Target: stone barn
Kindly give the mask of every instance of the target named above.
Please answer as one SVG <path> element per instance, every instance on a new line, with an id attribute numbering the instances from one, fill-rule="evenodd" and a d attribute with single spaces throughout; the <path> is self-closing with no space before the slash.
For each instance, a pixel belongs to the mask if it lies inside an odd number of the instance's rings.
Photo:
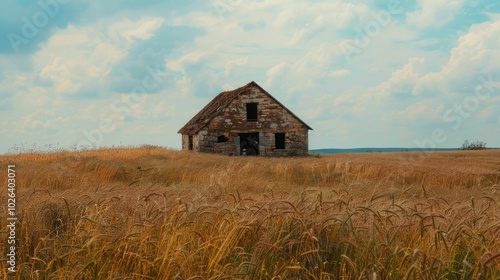
<path id="1" fill-rule="evenodd" d="M 277 155 L 308 154 L 308 131 L 313 129 L 256 83 L 252 81 L 246 85 L 237 89 L 220 93 L 177 132 L 182 134 L 182 149 L 203 152 L 231 155 Z"/>

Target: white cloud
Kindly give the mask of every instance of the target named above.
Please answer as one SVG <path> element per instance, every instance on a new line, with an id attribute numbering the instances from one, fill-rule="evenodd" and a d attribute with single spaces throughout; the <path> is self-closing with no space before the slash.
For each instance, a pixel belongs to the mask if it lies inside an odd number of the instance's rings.
<path id="1" fill-rule="evenodd" d="M 89 26 L 79 27 L 71 25 L 66 28 L 55 33 L 34 56 L 35 67 L 39 70 L 41 80 L 52 83 L 54 92 L 58 94 L 72 95 L 80 93 L 101 95 L 97 91 L 102 90 L 108 82 L 108 75 L 115 64 L 126 57 L 129 50 L 133 45 L 135 40 L 147 40 L 151 38 L 155 30 L 161 26 L 163 19 L 159 18 L 152 18 L 135 21 L 124 20 L 111 25 L 104 30 L 99 23 Z"/>
<path id="2" fill-rule="evenodd" d="M 95 103 L 91 103 L 82 110 L 81 109 L 81 113 L 85 115 L 89 115 L 93 113 L 96 108 L 96 104 Z"/>
<path id="3" fill-rule="evenodd" d="M 126 46 L 119 47 L 108 40 L 103 38 L 102 33 L 94 29 L 88 28 L 78 28 L 74 26 L 70 26 L 65 30 L 58 32 L 45 44 L 43 48 L 34 55 L 34 60 L 36 68 L 40 71 L 40 78 L 44 81 L 48 81 L 52 83 L 55 93 L 64 94 L 75 94 L 83 90 L 88 86 L 97 86 L 103 83 L 113 64 L 125 56 L 126 52 Z"/>
<path id="4" fill-rule="evenodd" d="M 186 54 L 182 56 L 175 60 L 169 60 L 166 64 L 167 68 L 172 71 L 183 72 L 184 72 L 186 67 L 190 64 L 198 63 L 207 56 L 208 53 L 203 51 L 195 51 Z"/>
<path id="5" fill-rule="evenodd" d="M 351 71 L 350 71 L 346 69 L 338 69 L 340 70 L 335 70 L 330 72 L 328 76 L 335 77 L 343 77 L 347 76 L 351 74 Z"/>
<path id="6" fill-rule="evenodd" d="M 492 23 L 485 23 L 473 26 L 466 35 L 461 36 L 456 47 L 452 49 L 448 61 L 441 67 L 439 71 L 431 72 L 427 71 L 427 61 L 423 58 L 411 58 L 406 65 L 399 69 L 393 72 L 392 76 L 386 81 L 377 86 L 374 92 L 376 96 L 383 99 L 389 96 L 400 95 L 400 94 L 418 96 L 420 95 L 425 96 L 466 94 L 469 95 L 474 94 L 475 90 L 481 83 L 480 78 L 488 79 L 489 75 L 500 76 L 500 70 L 498 66 L 500 63 L 500 49 L 496 46 L 500 46 L 500 21 Z"/>
<path id="7" fill-rule="evenodd" d="M 285 11 L 281 11 L 276 17 L 272 25 L 278 28 L 284 28 L 290 24 L 294 19 L 296 16 L 292 11 L 288 10 L 283 10 Z"/>
<path id="8" fill-rule="evenodd" d="M 411 105 L 404 110 L 400 111 L 395 114 L 396 120 L 404 122 L 407 121 L 414 121 L 418 122 L 429 121 L 440 121 L 442 118 L 442 113 L 445 108 L 443 103 L 436 99 L 425 99 Z"/>
<path id="9" fill-rule="evenodd" d="M 471 126 L 471 121 L 464 117 L 459 117 L 464 124 L 457 129 L 454 128 L 456 117 L 461 115 L 456 108 L 472 108 L 467 111 L 465 115 L 475 117 L 485 130 L 489 121 L 498 119 L 499 111 L 497 110 L 500 98 L 497 94 L 500 88 L 500 70 L 497 66 L 500 62 L 500 51 L 496 46 L 500 45 L 500 21 L 484 23 L 472 26 L 468 32 L 459 38 L 457 46 L 450 51 L 448 60 L 436 71 L 429 71 L 431 62 L 423 58 L 411 58 L 408 63 L 392 73 L 388 80 L 369 90 L 361 99 L 357 99 L 352 112 L 364 116 L 377 116 L 377 119 L 386 124 L 401 128 L 398 134 L 413 135 L 412 137 L 427 137 L 436 126 L 440 126 L 446 129 L 452 139 L 466 138 L 472 133 L 479 135 L 478 125 Z M 464 103 L 478 102 L 478 110 Z M 443 143 L 448 147 L 455 144 L 451 142 Z M 449 112 L 448 119 L 444 117 L 445 112 Z M 455 120 L 450 124 L 450 114 Z M 417 138 L 409 138 L 410 144 Z M 477 89 L 480 93 L 480 98 L 476 93 Z"/>
<path id="10" fill-rule="evenodd" d="M 248 62 L 248 57 L 242 57 L 244 58 L 240 58 L 229 61 L 226 65 L 224 74 L 227 78 L 233 70 L 233 69 L 243 65 L 246 65 Z"/>
<path id="11" fill-rule="evenodd" d="M 499 111 L 496 105 L 491 105 L 480 111 L 477 115 L 477 119 L 478 119 L 481 121 L 487 121 L 493 118 L 494 119 L 498 113 Z"/>
<path id="12" fill-rule="evenodd" d="M 123 30 L 123 35 L 128 41 L 132 41 L 136 38 L 143 40 L 149 40 L 154 36 L 154 32 L 163 24 L 164 20 L 161 18 L 154 18 L 152 19 L 142 19 L 139 23 L 128 20 L 121 22 L 115 24 L 117 30 Z M 134 29 L 131 29 L 136 26 L 138 26 Z"/>
<path id="13" fill-rule="evenodd" d="M 333 105 L 339 106 L 342 105 L 351 105 L 353 102 L 353 98 L 349 95 L 345 94 L 347 95 L 343 95 L 339 96 L 334 100 Z"/>
<path id="14" fill-rule="evenodd" d="M 412 95 L 415 84 L 421 76 L 421 69 L 420 69 L 425 62 L 425 58 L 411 58 L 405 66 L 393 72 L 390 78 L 386 81 L 382 83 L 374 90 L 375 95 L 380 103 L 380 99 L 381 99 L 396 95 Z"/>
<path id="15" fill-rule="evenodd" d="M 420 79 L 415 90 L 417 93 L 427 92 L 438 89 L 442 92 L 447 92 L 451 94 L 473 94 L 478 84 L 480 84 L 479 77 L 485 78 L 492 74 L 495 78 L 500 77 L 500 70 L 498 66 L 500 63 L 500 35 L 500 21 L 496 22 L 489 22 L 472 26 L 467 34 L 463 35 L 459 39 L 457 47 L 452 49 L 449 60 L 438 72 L 433 72 L 429 73 Z M 436 88 L 436 85 L 442 85 L 442 88 Z"/>
<path id="16" fill-rule="evenodd" d="M 283 84 L 288 86 L 293 85 L 295 89 L 313 87 L 316 83 L 318 79 L 324 79 L 333 76 L 338 77 L 348 75 L 348 69 L 338 69 L 339 65 L 335 62 L 340 61 L 344 58 L 337 45 L 325 44 L 321 44 L 310 51 L 292 63 L 286 62 L 281 62 L 269 68 L 266 73 L 267 77 L 266 86 L 272 86 L 277 84 Z"/>
<path id="17" fill-rule="evenodd" d="M 270 86 L 276 83 L 279 78 L 285 76 L 291 67 L 290 63 L 285 62 L 281 62 L 267 70 L 266 74 L 267 76 L 266 86 Z"/>
<path id="18" fill-rule="evenodd" d="M 24 116 L 20 119 L 21 129 L 26 131 L 41 130 L 51 129 L 56 130 L 64 123 L 70 120 L 70 117 L 64 117 L 56 115 L 53 109 L 46 110 L 42 109 L 39 109 L 29 114 Z"/>
<path id="19" fill-rule="evenodd" d="M 440 27 L 454 20 L 459 13 L 466 2 L 465 0 L 419 0 L 418 3 L 421 9 L 414 12 L 408 13 L 407 18 L 408 23 L 414 26 L 422 28 L 433 28 Z"/>

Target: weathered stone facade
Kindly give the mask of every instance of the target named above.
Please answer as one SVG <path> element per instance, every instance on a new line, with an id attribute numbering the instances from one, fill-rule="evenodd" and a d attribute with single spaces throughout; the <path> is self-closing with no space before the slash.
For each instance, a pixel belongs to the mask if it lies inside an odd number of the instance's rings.
<path id="1" fill-rule="evenodd" d="M 304 154 L 308 153 L 308 132 L 311 128 L 268 93 L 253 81 L 243 87 L 235 90 L 221 93 L 204 108 L 179 131 L 182 135 L 182 150 L 188 150 L 233 155 L 245 154 L 252 155 L 271 155 Z"/>

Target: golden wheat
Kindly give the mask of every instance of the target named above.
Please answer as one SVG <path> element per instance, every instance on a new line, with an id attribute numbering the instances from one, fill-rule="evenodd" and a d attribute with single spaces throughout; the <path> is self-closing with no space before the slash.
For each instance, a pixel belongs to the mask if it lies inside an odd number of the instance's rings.
<path id="1" fill-rule="evenodd" d="M 0 156 L 0 166 L 16 164 L 19 225 L 17 230 L 18 246 L 18 271 L 14 279 L 491 279 L 500 278 L 500 222 L 498 202 L 500 198 L 500 151 L 471 151 L 427 153 L 378 153 L 333 155 L 317 157 L 288 158 L 233 157 L 174 151 L 148 146 L 139 148 L 118 148 L 73 152 L 30 153 Z M 6 246 L 6 219 L 1 219 L 1 248 Z M 3 253 L 0 276 L 7 280 L 6 261 Z M 1 192 L 0 201 L 7 201 L 6 192 Z M 2 171 L 0 180 L 6 183 L 6 177 Z"/>

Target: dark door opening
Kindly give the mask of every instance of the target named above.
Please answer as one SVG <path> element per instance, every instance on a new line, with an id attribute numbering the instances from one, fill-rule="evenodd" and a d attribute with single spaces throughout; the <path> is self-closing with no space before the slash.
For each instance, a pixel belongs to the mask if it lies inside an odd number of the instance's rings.
<path id="1" fill-rule="evenodd" d="M 189 136 L 188 139 L 188 148 L 189 150 L 193 150 L 193 136 Z"/>
<path id="2" fill-rule="evenodd" d="M 259 133 L 241 133 L 237 135 L 240 137 L 240 155 L 245 155 L 254 156 L 259 155 Z"/>

